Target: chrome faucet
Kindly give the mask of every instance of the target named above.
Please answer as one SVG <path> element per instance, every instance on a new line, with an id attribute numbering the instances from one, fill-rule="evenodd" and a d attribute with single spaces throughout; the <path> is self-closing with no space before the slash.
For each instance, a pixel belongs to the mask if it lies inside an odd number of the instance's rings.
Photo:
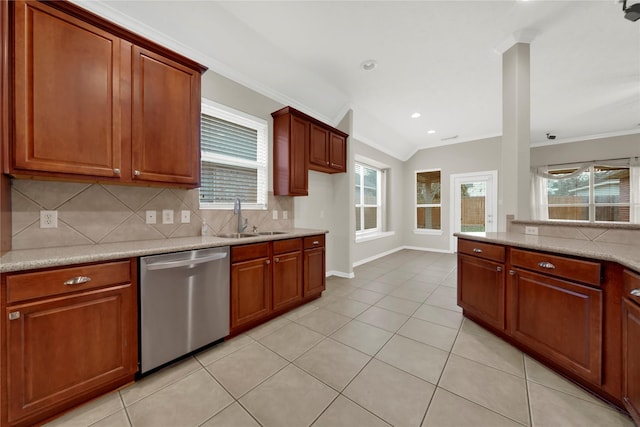
<path id="1" fill-rule="evenodd" d="M 238 220 L 237 231 L 238 233 L 242 233 L 248 226 L 248 219 L 245 218 L 243 223 L 243 221 L 241 207 L 241 202 L 240 198 L 236 198 L 234 202 L 234 214 L 238 216 Z"/>

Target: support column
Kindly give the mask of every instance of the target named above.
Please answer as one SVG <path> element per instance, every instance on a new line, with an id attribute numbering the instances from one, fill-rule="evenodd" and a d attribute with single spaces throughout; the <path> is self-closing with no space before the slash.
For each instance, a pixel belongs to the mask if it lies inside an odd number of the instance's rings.
<path id="1" fill-rule="evenodd" d="M 499 231 L 505 231 L 507 227 L 507 217 L 513 215 L 516 220 L 530 220 L 530 67 L 530 45 L 526 43 L 517 43 L 503 53 L 502 60 L 502 72 L 503 132 L 501 148 L 501 167 L 499 179 L 500 184 L 499 197 L 499 219 L 498 223 Z"/>

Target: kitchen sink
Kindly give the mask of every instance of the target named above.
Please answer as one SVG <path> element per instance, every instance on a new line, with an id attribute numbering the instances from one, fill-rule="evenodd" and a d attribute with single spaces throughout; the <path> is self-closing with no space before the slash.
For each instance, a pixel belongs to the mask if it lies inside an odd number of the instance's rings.
<path id="1" fill-rule="evenodd" d="M 256 233 L 224 233 L 222 234 L 217 234 L 216 237 L 225 238 L 243 238 L 256 237 L 260 235 Z"/>
<path id="2" fill-rule="evenodd" d="M 289 232 L 281 231 L 264 231 L 262 232 L 257 232 L 258 235 L 277 235 L 286 234 Z"/>

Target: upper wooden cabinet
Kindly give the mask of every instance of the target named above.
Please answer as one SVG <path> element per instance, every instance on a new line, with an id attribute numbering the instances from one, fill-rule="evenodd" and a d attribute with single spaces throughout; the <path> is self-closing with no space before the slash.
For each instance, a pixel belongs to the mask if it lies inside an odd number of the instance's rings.
<path id="1" fill-rule="evenodd" d="M 194 187 L 199 185 L 199 147 L 200 75 L 204 67 L 126 31 L 68 2 L 14 1 L 10 6 L 13 22 L 14 90 L 11 110 L 16 125 L 4 171 L 17 176 L 43 176 L 70 179 L 126 183 L 145 182 Z"/>
<path id="2" fill-rule="evenodd" d="M 304 196 L 308 195 L 308 169 L 329 173 L 346 172 L 347 146 L 347 134 L 325 124 L 291 107 L 286 107 L 273 113 L 274 125 L 273 133 L 274 149 L 274 195 Z"/>

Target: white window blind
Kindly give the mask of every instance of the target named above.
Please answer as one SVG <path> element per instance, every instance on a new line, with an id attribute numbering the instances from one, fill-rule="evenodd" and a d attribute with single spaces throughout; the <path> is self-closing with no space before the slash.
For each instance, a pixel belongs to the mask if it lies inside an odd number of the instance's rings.
<path id="1" fill-rule="evenodd" d="M 243 203 L 243 207 L 251 209 L 267 209 L 267 125 L 265 121 L 208 101 L 203 100 L 201 119 L 201 175 L 200 204 L 201 208 L 215 208 L 219 209 L 232 208 L 234 200 L 239 197 Z"/>

